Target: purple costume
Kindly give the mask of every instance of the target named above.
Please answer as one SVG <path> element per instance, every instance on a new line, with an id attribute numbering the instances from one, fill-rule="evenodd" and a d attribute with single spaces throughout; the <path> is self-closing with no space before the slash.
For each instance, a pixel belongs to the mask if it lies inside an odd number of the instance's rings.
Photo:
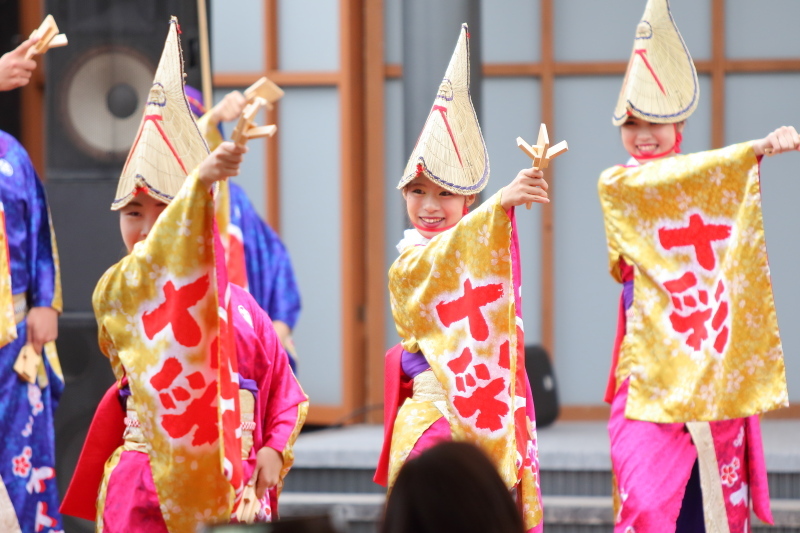
<path id="1" fill-rule="evenodd" d="M 48 384 L 44 387 L 21 380 L 13 369 L 16 358 L 27 340 L 27 322 L 24 318 L 17 326 L 17 339 L 0 348 L 0 438 L 4 439 L 0 452 L 0 473 L 22 532 L 44 533 L 61 530 L 61 519 L 58 512 L 59 496 L 54 473 L 55 457 L 53 416 L 63 389 L 63 379 L 59 370 L 54 370 L 47 357 L 42 357 Z M 26 293 L 27 307 L 52 307 L 61 312 L 61 298 L 57 255 L 45 193 L 26 151 L 10 134 L 0 131 L 0 195 L 5 211 L 5 230 L 8 240 L 12 290 L 15 295 Z M 0 508 L 0 513 L 11 511 Z"/>

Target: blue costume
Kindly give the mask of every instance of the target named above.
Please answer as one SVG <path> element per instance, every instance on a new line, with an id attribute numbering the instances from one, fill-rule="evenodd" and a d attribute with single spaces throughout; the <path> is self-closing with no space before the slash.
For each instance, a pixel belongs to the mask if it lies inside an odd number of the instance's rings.
<path id="1" fill-rule="evenodd" d="M 12 368 L 27 339 L 27 321 L 23 318 L 17 324 L 17 339 L 0 348 L 0 437 L 3 442 L 0 448 L 0 475 L 8 495 L 0 504 L 11 502 L 22 532 L 44 533 L 61 531 L 61 518 L 58 512 L 59 498 L 55 475 L 54 413 L 64 384 L 54 350 L 43 356 L 44 370 L 35 384 L 24 382 Z M 62 312 L 61 293 L 57 252 L 44 190 L 25 150 L 10 134 L 0 131 L 0 196 L 5 212 L 12 291 L 18 301 L 26 301 L 27 307 L 50 307 Z M 0 514 L 9 517 L 10 509 L 0 507 Z"/>
<path id="2" fill-rule="evenodd" d="M 241 229 L 244 243 L 248 290 L 257 302 L 268 314 L 273 321 L 277 320 L 285 323 L 293 330 L 301 308 L 300 296 L 288 252 L 276 233 L 261 219 L 242 188 L 233 181 L 229 181 L 230 193 L 231 223 Z"/>

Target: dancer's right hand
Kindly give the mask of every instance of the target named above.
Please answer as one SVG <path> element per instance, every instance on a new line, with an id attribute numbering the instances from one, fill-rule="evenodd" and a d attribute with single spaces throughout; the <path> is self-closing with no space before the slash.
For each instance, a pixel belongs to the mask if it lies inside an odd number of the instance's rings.
<path id="1" fill-rule="evenodd" d="M 507 210 L 512 207 L 532 202 L 539 203 L 549 203 L 549 199 L 547 194 L 548 184 L 543 178 L 543 172 L 532 168 L 528 168 L 520 171 L 512 182 L 503 189 L 501 197 L 501 204 L 503 208 Z"/>
<path id="2" fill-rule="evenodd" d="M 5 91 L 10 90 L 27 85 L 31 78 L 33 71 L 37 68 L 37 63 L 32 59 L 24 59 L 29 48 L 39 41 L 39 37 L 34 37 L 26 40 L 15 49 L 1 56 L 0 57 L 0 91 Z"/>
<path id="3" fill-rule="evenodd" d="M 243 154 L 247 152 L 247 147 L 237 145 L 232 142 L 224 142 L 210 154 L 206 158 L 199 166 L 199 179 L 209 187 L 215 182 L 238 175 L 240 166 L 243 160 Z"/>

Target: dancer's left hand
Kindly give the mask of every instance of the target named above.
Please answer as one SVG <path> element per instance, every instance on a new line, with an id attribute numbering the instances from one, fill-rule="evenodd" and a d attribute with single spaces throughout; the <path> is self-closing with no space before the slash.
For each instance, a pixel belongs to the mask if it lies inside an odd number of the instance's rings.
<path id="1" fill-rule="evenodd" d="M 27 318 L 27 341 L 32 344 L 34 349 L 38 354 L 42 354 L 42 347 L 48 342 L 56 340 L 58 333 L 58 312 L 54 309 L 50 307 L 32 307 L 28 313 Z"/>
<path id="2" fill-rule="evenodd" d="M 280 453 L 272 448 L 265 446 L 259 450 L 256 456 L 256 467 L 250 480 L 249 485 L 255 483 L 256 492 L 256 496 L 259 500 L 263 497 L 267 490 L 277 485 L 280 479 L 280 475 L 283 464 L 283 459 Z"/>
<path id="3" fill-rule="evenodd" d="M 245 97 L 238 91 L 231 91 L 224 98 L 211 109 L 211 121 L 215 124 L 222 122 L 226 122 L 238 119 L 247 104 Z"/>
<path id="4" fill-rule="evenodd" d="M 768 134 L 765 138 L 753 141 L 753 148 L 757 156 L 766 155 L 773 155 L 789 151 L 800 150 L 800 136 L 793 126 L 783 126 Z"/>

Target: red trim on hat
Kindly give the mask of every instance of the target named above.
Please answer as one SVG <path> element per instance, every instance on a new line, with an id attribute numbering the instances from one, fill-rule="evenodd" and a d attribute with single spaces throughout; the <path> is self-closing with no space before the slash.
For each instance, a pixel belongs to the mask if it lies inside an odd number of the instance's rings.
<path id="1" fill-rule="evenodd" d="M 463 168 L 463 162 L 461 158 L 459 150 L 447 117 L 447 108 L 439 105 L 434 105 L 432 110 L 438 110 L 441 114 L 454 147 L 458 158 L 460 163 Z"/>
<path id="2" fill-rule="evenodd" d="M 157 129 L 165 142 L 172 152 L 175 158 L 181 167 L 184 174 L 189 174 L 188 173 L 182 160 L 161 126 L 159 121 L 163 121 L 163 117 L 159 115 L 145 115 L 145 120 L 152 120 Z"/>
<path id="3" fill-rule="evenodd" d="M 658 85 L 659 89 L 661 90 L 662 94 L 666 94 L 665 90 L 659 78 L 656 74 L 653 68 L 649 62 L 646 56 L 646 49 L 634 49 L 634 53 L 640 56 L 653 77 Z"/>
<path id="4" fill-rule="evenodd" d="M 145 125 L 148 120 L 153 122 L 164 141 L 170 149 L 173 155 L 179 164 L 184 174 L 189 175 L 182 160 L 159 123 L 159 121 L 163 121 L 163 117 L 159 115 L 145 115 L 136 138 L 126 160 L 125 164 L 123 168 L 123 172 L 125 171 L 132 155 L 139 142 Z"/>

